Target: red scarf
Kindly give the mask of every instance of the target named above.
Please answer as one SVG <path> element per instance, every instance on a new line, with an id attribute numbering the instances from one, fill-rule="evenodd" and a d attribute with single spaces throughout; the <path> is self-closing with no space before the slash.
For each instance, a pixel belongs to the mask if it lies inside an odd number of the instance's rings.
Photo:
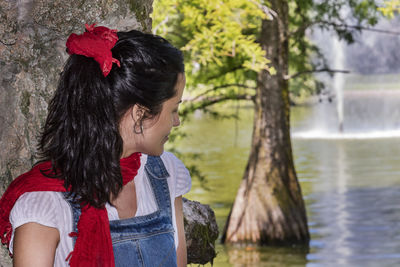
<path id="1" fill-rule="evenodd" d="M 99 209 L 87 205 L 82 208 L 82 212 L 77 225 L 78 233 L 70 233 L 78 236 L 70 260 L 70 266 L 83 266 L 87 267 L 104 266 L 115 266 L 107 212 L 105 208 Z M 12 182 L 0 200 L 0 226 L 1 240 L 8 248 L 11 239 L 12 229 L 9 219 L 10 213 L 15 203 L 21 195 L 27 192 L 44 191 L 48 191 L 65 192 L 64 181 L 57 179 L 45 177 L 40 170 L 46 170 L 51 168 L 51 162 L 45 162 L 35 166 L 28 172 L 21 175 Z M 135 153 L 130 156 L 120 160 L 120 166 L 124 185 L 130 181 L 135 177 L 140 166 L 140 153 Z"/>

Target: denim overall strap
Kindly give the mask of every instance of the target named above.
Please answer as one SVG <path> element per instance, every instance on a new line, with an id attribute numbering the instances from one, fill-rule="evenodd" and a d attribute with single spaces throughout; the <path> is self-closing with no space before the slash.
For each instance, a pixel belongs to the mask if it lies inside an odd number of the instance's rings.
<path id="1" fill-rule="evenodd" d="M 168 184 L 166 179 L 169 175 L 160 157 L 152 156 L 148 156 L 146 165 L 145 166 L 145 170 L 151 184 L 154 194 L 155 199 L 159 209 L 161 212 L 167 214 L 170 218 L 172 223 L 172 211 L 170 194 Z"/>
<path id="2" fill-rule="evenodd" d="M 72 212 L 72 232 L 78 233 L 77 225 L 81 214 L 81 207 L 79 203 L 73 201 L 73 195 L 68 192 L 63 192 L 64 198 L 66 200 L 70 207 Z M 77 235 L 73 235 L 73 246 L 75 246 Z"/>
<path id="3" fill-rule="evenodd" d="M 148 156 L 144 170 L 151 186 L 156 204 L 158 209 L 154 212 L 146 215 L 133 217 L 128 219 L 114 220 L 110 221 L 110 228 L 116 267 L 134 266 L 143 267 L 176 267 L 177 265 L 173 223 L 172 218 L 171 202 L 167 179 L 169 175 L 160 157 Z"/>

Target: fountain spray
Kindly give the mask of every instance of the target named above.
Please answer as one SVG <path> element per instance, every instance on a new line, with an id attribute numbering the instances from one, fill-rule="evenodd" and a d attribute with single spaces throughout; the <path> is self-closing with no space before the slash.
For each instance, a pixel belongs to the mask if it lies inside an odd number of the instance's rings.
<path id="1" fill-rule="evenodd" d="M 343 94 L 344 78 L 344 74 L 340 72 L 334 74 L 333 83 L 334 90 L 336 94 L 336 104 L 338 119 L 338 128 L 339 132 L 343 132 L 344 113 L 343 108 Z M 334 63 L 334 68 L 338 70 L 344 70 L 344 49 L 343 42 L 339 40 L 336 34 L 333 38 Z"/>

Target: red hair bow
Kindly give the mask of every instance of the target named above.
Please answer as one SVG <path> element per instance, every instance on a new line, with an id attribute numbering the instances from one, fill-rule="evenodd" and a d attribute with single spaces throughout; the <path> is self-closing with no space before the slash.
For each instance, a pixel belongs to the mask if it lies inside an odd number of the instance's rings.
<path id="1" fill-rule="evenodd" d="M 106 27 L 100 26 L 95 28 L 95 24 L 89 25 L 85 23 L 86 31 L 82 34 L 78 35 L 74 33 L 71 34 L 67 40 L 66 45 L 68 49 L 68 54 L 76 54 L 81 55 L 92 58 L 98 62 L 105 78 L 108 75 L 112 68 L 112 64 L 115 63 L 120 67 L 120 62 L 116 59 L 112 57 L 111 49 L 113 48 L 118 39 L 117 30 L 112 30 Z"/>

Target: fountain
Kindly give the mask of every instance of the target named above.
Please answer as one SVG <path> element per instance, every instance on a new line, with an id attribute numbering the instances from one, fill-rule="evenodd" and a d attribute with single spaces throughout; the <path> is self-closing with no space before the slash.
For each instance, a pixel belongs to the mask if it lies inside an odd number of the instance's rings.
<path id="1" fill-rule="evenodd" d="M 350 48 L 346 43 L 335 35 L 320 31 L 315 33 L 313 39 L 319 46 L 329 62 L 332 69 L 337 71 L 331 78 L 326 74 L 320 75 L 316 78 L 323 81 L 329 91 L 329 101 L 322 101 L 311 106 L 306 119 L 301 119 L 302 123 L 295 123 L 291 133 L 294 138 L 319 139 L 364 139 L 400 137 L 400 74 L 381 74 L 379 69 L 373 74 L 361 74 L 364 70 L 358 68 L 354 69 L 356 65 L 347 63 L 349 59 L 354 60 L 354 47 Z M 364 44 L 370 46 L 375 44 L 370 42 L 373 38 L 367 37 Z M 350 74 L 343 73 L 342 70 L 349 70 Z M 294 109 L 292 113 L 296 117 Z"/>
<path id="2" fill-rule="evenodd" d="M 343 132 L 343 119 L 344 121 L 343 112 L 343 92 L 344 80 L 343 73 L 339 72 L 334 74 L 334 78 L 333 85 L 334 91 L 336 94 L 336 102 L 338 121 L 338 128 L 339 132 Z M 339 70 L 344 70 L 344 58 L 343 43 L 337 38 L 336 34 L 333 38 L 334 58 L 334 69 Z"/>
<path id="3" fill-rule="evenodd" d="M 316 104 L 308 108 L 309 110 L 307 116 L 300 124 L 295 125 L 292 129 L 292 136 L 295 138 L 318 139 L 363 139 L 386 138 L 396 138 L 400 137 L 400 90 L 387 90 L 379 89 L 367 90 L 347 90 L 343 91 L 343 99 L 335 98 L 332 104 L 327 102 Z"/>

